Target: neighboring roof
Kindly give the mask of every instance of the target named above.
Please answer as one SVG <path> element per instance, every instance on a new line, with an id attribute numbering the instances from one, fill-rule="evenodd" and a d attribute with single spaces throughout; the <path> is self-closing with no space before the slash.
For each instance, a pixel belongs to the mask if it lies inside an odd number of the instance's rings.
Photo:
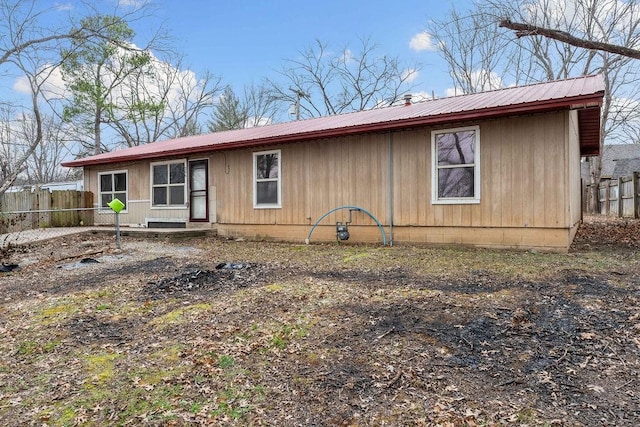
<path id="1" fill-rule="evenodd" d="M 613 178 L 615 169 L 618 169 L 618 164 L 621 160 L 624 161 L 631 159 L 636 159 L 640 158 L 640 144 L 614 144 L 610 145 L 604 145 L 603 150 L 601 164 L 601 178 Z M 625 167 L 633 167 L 633 163 L 626 162 L 625 166 L 620 166 L 619 172 Z M 626 173 L 628 174 L 616 176 L 615 178 L 632 174 L 630 173 Z M 630 170 L 629 172 L 640 171 L 640 169 Z"/>
<path id="2" fill-rule="evenodd" d="M 143 159 L 151 159 L 231 149 L 271 145 L 363 133 L 405 129 L 429 125 L 439 125 L 456 122 L 569 109 L 578 109 L 581 155 L 591 155 L 599 153 L 600 108 L 604 94 L 604 83 L 602 77 L 598 75 L 563 80 L 432 100 L 411 104 L 290 122 L 245 129 L 226 131 L 187 137 L 152 143 L 62 163 L 63 166 L 74 167 L 112 163 Z"/>
<path id="3" fill-rule="evenodd" d="M 614 162 L 615 166 L 613 172 L 610 177 L 612 179 L 618 179 L 618 178 L 631 176 L 635 172 L 640 172 L 640 158 L 634 158 L 632 159 L 619 159 Z"/>
<path id="4" fill-rule="evenodd" d="M 605 144 L 602 149 L 600 179 L 616 179 L 620 177 L 628 176 L 635 172 L 640 172 L 640 144 Z M 581 162 L 581 175 L 585 182 L 590 182 L 590 167 L 588 162 Z"/>

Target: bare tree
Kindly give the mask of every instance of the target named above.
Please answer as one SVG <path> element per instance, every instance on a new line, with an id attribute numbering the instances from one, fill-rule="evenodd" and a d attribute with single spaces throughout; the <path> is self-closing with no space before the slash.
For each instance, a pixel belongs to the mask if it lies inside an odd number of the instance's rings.
<path id="1" fill-rule="evenodd" d="M 207 113 L 213 106 L 215 98 L 221 90 L 221 78 L 214 75 L 208 71 L 198 77 L 190 72 L 186 74 L 182 71 L 176 80 L 176 85 L 173 89 L 174 93 L 174 99 L 167 104 L 166 127 L 165 136 L 174 138 L 187 136 L 202 133 L 202 122 Z"/>
<path id="2" fill-rule="evenodd" d="M 640 11 L 637 1 L 617 2 L 613 0 L 574 0 L 566 2 L 551 0 L 530 0 L 525 2 L 508 0 L 488 0 L 466 12 L 465 16 L 446 22 L 440 22 L 430 28 L 446 41 L 438 44 L 441 54 L 448 62 L 452 75 L 472 75 L 478 72 L 478 64 L 489 64 L 490 69 L 483 69 L 482 73 L 493 73 L 504 78 L 503 85 L 528 83 L 593 74 L 603 74 L 606 90 L 602 109 L 601 146 L 606 139 L 618 139 L 627 137 L 629 126 L 638 116 L 633 109 L 619 107 L 633 105 L 639 94 L 637 67 L 633 67 L 632 58 L 602 50 L 593 50 L 566 43 L 547 37 L 513 37 L 512 32 L 499 31 L 499 24 L 509 21 L 525 23 L 533 27 L 548 28 L 586 40 L 597 40 L 603 43 L 633 48 L 638 42 L 638 26 L 640 22 Z M 599 182 L 600 168 L 599 157 L 591 158 L 591 182 Z M 471 39 L 480 45 L 464 45 L 464 49 L 453 51 L 459 44 L 447 40 L 454 38 Z M 479 52 L 487 56 L 481 60 L 471 60 Z M 500 46 L 499 50 L 481 46 L 488 43 Z M 461 20 L 466 22 L 463 32 L 455 32 L 461 25 Z M 505 70 L 515 70 L 511 75 Z"/>
<path id="3" fill-rule="evenodd" d="M 14 73 L 22 76 L 22 88 L 28 95 L 28 102 L 25 106 L 12 101 L 7 101 L 2 119 L 3 123 L 0 144 L 2 148 L 0 187 L 0 195 L 25 171 L 27 161 L 42 140 L 42 115 L 40 109 L 43 89 L 47 80 L 51 75 L 55 67 L 47 60 L 55 56 L 61 43 L 75 36 L 84 38 L 86 33 L 53 28 L 45 29 L 39 22 L 48 11 L 36 8 L 35 0 L 14 2 L 4 0 L 0 2 L 0 64 L 7 74 Z M 29 138 L 23 138 L 18 129 L 27 117 L 32 124 L 32 131 Z"/>
<path id="4" fill-rule="evenodd" d="M 454 94 L 472 93 L 501 88 L 505 80 L 519 80 L 527 73 L 520 68 L 528 65 L 522 59 L 522 50 L 509 41 L 497 27 L 493 17 L 482 13 L 470 13 L 466 15 L 453 7 L 443 19 L 429 21 L 428 28 L 441 55 L 449 66 L 449 70 L 454 86 Z"/>
<path id="5" fill-rule="evenodd" d="M 530 46 L 532 55 L 545 70 L 547 78 L 563 78 L 575 75 L 602 74 L 605 82 L 605 96 L 602 107 L 600 153 L 606 140 L 617 140 L 624 143 L 629 134 L 629 124 L 637 119 L 637 113 L 624 108 L 617 108 L 631 99 L 637 99 L 640 95 L 638 68 L 633 64 L 632 57 L 608 50 L 596 50 L 548 37 L 527 37 L 519 38 Z M 522 9 L 510 7 L 502 10 L 502 16 L 510 17 L 518 21 L 526 22 L 535 27 L 545 27 L 557 29 L 559 33 L 571 34 L 586 41 L 596 41 L 605 45 L 618 45 L 622 48 L 634 48 L 640 39 L 640 6 L 637 1 L 621 2 L 610 0 L 575 0 L 571 2 L 554 2 L 550 0 L 539 0 L 527 9 L 527 13 L 522 13 Z M 590 174 L 592 183 L 599 183 L 601 167 L 601 156 L 590 157 Z M 502 19 L 501 24 L 509 19 Z"/>
<path id="6" fill-rule="evenodd" d="M 281 101 L 274 97 L 266 82 L 258 84 L 254 83 L 244 86 L 242 104 L 244 105 L 243 109 L 247 115 L 247 119 L 245 127 L 256 127 L 272 123 L 281 111 L 284 104 Z"/>
<path id="7" fill-rule="evenodd" d="M 565 31 L 537 26 L 523 23 L 511 22 L 508 18 L 500 22 L 499 26 L 514 30 L 517 37 L 532 36 L 541 36 L 551 38 L 576 47 L 593 50 L 600 50 L 619 55 L 633 58 L 640 59 L 640 50 L 624 46 L 576 37 Z"/>
<path id="8" fill-rule="evenodd" d="M 57 117 L 51 115 L 47 115 L 42 118 L 42 125 L 43 139 L 36 147 L 31 156 L 27 159 L 25 172 L 27 183 L 34 184 L 62 181 L 73 178 L 75 171 L 66 168 L 62 168 L 60 164 L 70 151 L 67 145 L 70 141 L 69 132 L 69 128 L 62 123 Z M 35 130 L 34 121 L 29 117 L 25 117 L 21 124 L 21 130 L 22 136 L 25 141 L 30 141 L 34 139 L 33 134 Z"/>
<path id="9" fill-rule="evenodd" d="M 315 45 L 300 52 L 299 58 L 289 60 L 281 72 L 285 79 L 285 84 L 279 84 L 269 80 L 273 98 L 286 104 L 297 105 L 300 117 L 312 117 L 337 114 L 353 111 L 359 111 L 384 105 L 390 105 L 406 91 L 411 89 L 410 83 L 420 66 L 404 67 L 397 58 L 379 54 L 378 47 L 368 39 L 362 39 L 359 51 L 355 52 L 347 48 L 335 53 L 323 42 L 316 40 Z"/>
<path id="10" fill-rule="evenodd" d="M 24 150 L 18 150 L 7 169 L 7 173 L 0 184 L 0 194 L 4 193 L 16 179 L 27 167 L 27 162 L 43 139 L 43 122 L 41 108 L 42 96 L 44 88 L 55 67 L 42 63 L 38 54 L 34 52 L 28 53 L 27 51 L 34 49 L 33 45 L 21 52 L 21 54 L 11 58 L 10 61 L 24 73 L 24 78 L 29 90 L 31 106 L 28 115 L 23 109 L 20 114 L 20 120 L 13 120 L 9 117 L 9 132 L 13 135 L 7 144 L 18 144 Z M 11 123 L 18 124 L 22 131 L 20 136 L 16 135 L 17 130 L 12 129 Z M 30 131 L 26 133 L 27 125 Z M 2 163 L 9 163 L 5 159 Z"/>
<path id="11" fill-rule="evenodd" d="M 15 181 L 21 170 L 16 171 L 16 168 L 21 168 L 22 164 L 18 164 L 17 159 L 22 156 L 19 154 L 23 151 L 22 143 L 15 134 L 15 129 L 16 125 L 15 120 L 15 109 L 11 106 L 4 104 L 0 110 L 0 182 L 5 189 Z"/>
<path id="12" fill-rule="evenodd" d="M 220 91 L 220 78 L 207 71 L 199 77 L 192 71 L 182 69 L 182 64 L 179 60 L 175 65 L 154 57 L 150 63 L 134 72 L 114 94 L 122 107 L 109 124 L 119 135 L 127 146 L 134 146 L 157 141 L 161 139 L 186 136 L 201 133 L 203 120 L 208 110 L 212 108 L 216 96 Z"/>

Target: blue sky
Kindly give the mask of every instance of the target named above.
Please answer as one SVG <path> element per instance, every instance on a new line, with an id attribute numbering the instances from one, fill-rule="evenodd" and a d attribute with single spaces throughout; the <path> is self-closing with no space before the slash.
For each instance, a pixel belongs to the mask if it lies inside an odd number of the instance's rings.
<path id="1" fill-rule="evenodd" d="M 195 72 L 207 69 L 237 89 L 253 81 L 257 82 L 264 77 L 276 77 L 278 69 L 284 65 L 286 59 L 292 59 L 318 39 L 329 44 L 330 48 L 338 51 L 345 47 L 358 48 L 360 38 L 368 38 L 379 46 L 379 53 L 397 57 L 408 64 L 418 61 L 425 67 L 415 81 L 416 90 L 442 95 L 451 84 L 446 67 L 435 51 L 411 49 L 410 42 L 413 37 L 424 31 L 429 19 L 441 17 L 452 5 L 447 1 L 403 0 L 398 1 L 364 0 L 343 1 L 331 0 L 319 2 L 284 0 L 275 1 L 156 0 L 156 22 L 163 22 L 175 39 L 176 50 L 185 54 L 185 64 Z M 456 7 L 465 2 L 457 1 Z M 139 31 L 143 37 L 145 31 Z"/>
<path id="2" fill-rule="evenodd" d="M 402 64 L 409 66 L 419 63 L 423 68 L 412 83 L 412 91 L 446 97 L 446 90 L 452 86 L 446 65 L 429 43 L 415 43 L 416 37 L 424 32 L 430 19 L 443 17 L 452 6 L 451 1 L 400 0 L 395 2 L 379 0 L 328 0 L 320 2 L 285 0 L 252 1 L 202 0 L 150 0 L 153 6 L 152 16 L 133 22 L 132 26 L 138 34 L 134 42 L 142 46 L 161 24 L 167 29 L 172 39 L 172 47 L 183 56 L 182 68 L 192 70 L 198 75 L 206 71 L 221 78 L 224 85 L 230 84 L 237 93 L 241 93 L 243 86 L 259 82 L 264 78 L 279 79 L 278 71 L 286 64 L 286 59 L 296 59 L 300 52 L 312 46 L 317 39 L 327 44 L 330 50 L 337 53 L 347 48 L 358 52 L 362 39 L 367 38 L 378 46 L 376 52 L 398 58 Z M 89 4 L 106 14 L 118 9 L 120 13 L 125 13 L 142 0 L 103 0 L 85 4 L 80 0 L 38 0 L 44 7 L 53 27 L 63 26 L 69 15 L 79 17 Z M 28 103 L 25 79 L 14 70 L 5 67 L 0 78 L 0 93 L 5 100 L 20 99 Z M 51 80 L 53 87 L 62 87 L 61 76 L 56 74 Z M 470 0 L 457 0 L 454 5 L 459 8 Z"/>

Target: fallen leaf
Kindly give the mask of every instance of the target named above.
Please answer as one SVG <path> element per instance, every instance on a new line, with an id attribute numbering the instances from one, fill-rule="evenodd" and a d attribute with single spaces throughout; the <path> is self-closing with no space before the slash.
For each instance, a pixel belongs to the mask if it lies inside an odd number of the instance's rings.
<path id="1" fill-rule="evenodd" d="M 580 334 L 580 338 L 584 340 L 591 340 L 595 338 L 596 336 L 596 334 L 592 332 L 583 332 L 581 333 Z"/>
<path id="2" fill-rule="evenodd" d="M 604 392 L 604 388 L 600 386 L 596 385 L 588 385 L 587 387 L 588 389 L 597 393 L 602 393 Z"/>

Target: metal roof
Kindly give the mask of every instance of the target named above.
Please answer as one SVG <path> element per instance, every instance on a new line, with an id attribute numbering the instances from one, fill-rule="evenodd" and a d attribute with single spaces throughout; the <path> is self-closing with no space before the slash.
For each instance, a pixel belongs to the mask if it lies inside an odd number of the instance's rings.
<path id="1" fill-rule="evenodd" d="M 62 163 L 63 166 L 74 167 L 112 163 L 143 159 L 151 159 L 231 149 L 271 145 L 370 132 L 378 132 L 457 122 L 568 109 L 580 109 L 579 117 L 581 137 L 581 155 L 597 155 L 599 148 L 600 108 L 604 94 L 604 83 L 602 77 L 598 75 L 562 80 L 431 100 L 404 105 L 269 125 L 260 127 L 211 133 L 151 143 Z"/>

